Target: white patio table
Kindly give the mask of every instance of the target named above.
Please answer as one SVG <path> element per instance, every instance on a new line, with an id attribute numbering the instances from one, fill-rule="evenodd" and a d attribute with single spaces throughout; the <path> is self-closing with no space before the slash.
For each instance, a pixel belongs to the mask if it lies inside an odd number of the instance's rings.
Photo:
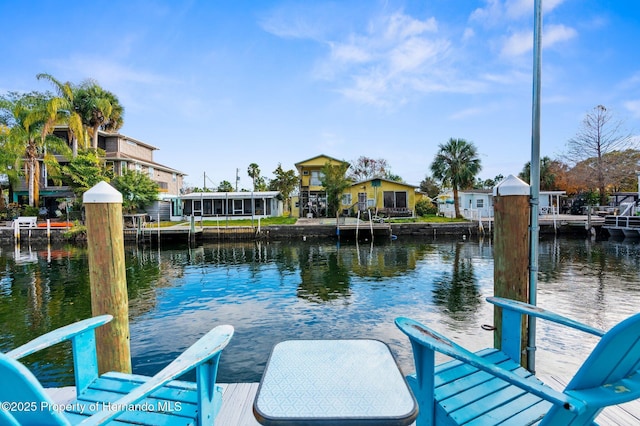
<path id="1" fill-rule="evenodd" d="M 387 345 L 377 340 L 363 339 L 348 340 L 294 340 L 284 341 L 274 346 L 254 400 L 254 415 L 260 423 L 267 426 L 288 425 L 409 425 L 417 418 L 417 404 Z"/>

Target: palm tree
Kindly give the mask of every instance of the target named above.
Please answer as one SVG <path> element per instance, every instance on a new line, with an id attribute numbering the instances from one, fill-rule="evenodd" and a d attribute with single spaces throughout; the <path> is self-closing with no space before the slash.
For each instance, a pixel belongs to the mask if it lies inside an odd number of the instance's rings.
<path id="1" fill-rule="evenodd" d="M 256 182 L 260 175 L 260 170 L 258 164 L 254 163 L 251 163 L 248 167 L 247 171 L 248 175 L 252 178 L 253 184 L 253 189 L 255 192 L 256 188 Z"/>
<path id="2" fill-rule="evenodd" d="M 116 131 L 122 127 L 123 123 L 124 109 L 115 95 L 99 86 L 94 80 L 86 80 L 77 88 L 74 94 L 74 108 L 81 118 L 83 125 L 88 128 L 92 139 L 92 145 L 93 149 L 98 149 L 98 131 L 101 129 L 105 131 L 112 132 Z"/>
<path id="3" fill-rule="evenodd" d="M 446 144 L 440 144 L 438 152 L 430 167 L 434 177 L 440 180 L 444 186 L 452 187 L 453 193 L 455 213 L 456 217 L 461 217 L 458 195 L 458 190 L 472 187 L 475 181 L 475 178 L 481 169 L 480 159 L 478 158 L 477 149 L 473 144 L 463 139 L 458 139 L 450 138 Z"/>
<path id="4" fill-rule="evenodd" d="M 554 170 L 558 162 L 550 159 L 548 156 L 543 156 L 540 161 L 539 177 L 540 181 L 540 190 L 551 190 L 556 189 L 556 175 Z M 517 176 L 524 181 L 530 183 L 531 164 L 529 160 L 525 165 L 521 173 Z"/>
<path id="5" fill-rule="evenodd" d="M 8 136 L 8 144 L 14 147 L 21 146 L 24 154 L 18 159 L 24 169 L 24 174 L 29 190 L 29 205 L 37 206 L 39 202 L 40 161 L 43 161 L 46 167 L 53 172 L 57 171 L 59 164 L 54 154 L 67 154 L 69 150 L 66 142 L 52 135 L 53 128 L 59 118 L 58 114 L 60 103 L 60 99 L 49 95 L 36 92 L 25 94 L 11 93 L 0 102 L 0 108 L 9 113 L 11 120 Z"/>
<path id="6" fill-rule="evenodd" d="M 70 82 L 62 83 L 49 74 L 45 73 L 41 73 L 36 76 L 38 80 L 45 79 L 51 82 L 56 88 L 58 95 L 56 102 L 56 110 L 51 111 L 51 120 L 47 126 L 62 124 L 67 125 L 69 138 L 72 143 L 72 150 L 73 158 L 77 157 L 78 149 L 78 141 L 80 141 L 82 148 L 86 148 L 86 142 L 85 133 L 83 127 L 82 119 L 74 107 L 74 88 Z"/>
<path id="7" fill-rule="evenodd" d="M 17 144 L 15 140 L 10 137 L 10 131 L 9 127 L 3 124 L 0 124 L 0 175 L 6 176 L 9 184 L 12 184 L 18 181 L 19 177 L 19 161 L 24 153 L 24 146 L 21 144 Z M 3 192 L 3 186 L 1 181 L 0 184 L 0 211 L 6 208 Z"/>

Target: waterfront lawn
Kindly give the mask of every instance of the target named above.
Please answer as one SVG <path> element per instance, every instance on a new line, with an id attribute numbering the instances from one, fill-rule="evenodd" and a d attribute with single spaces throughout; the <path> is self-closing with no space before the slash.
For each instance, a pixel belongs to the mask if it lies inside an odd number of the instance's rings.
<path id="1" fill-rule="evenodd" d="M 385 222 L 396 223 L 443 223 L 466 222 L 466 219 L 461 219 L 451 218 L 434 215 L 428 215 L 415 218 L 393 218 L 389 220 L 385 219 Z M 220 226 L 224 227 L 229 226 L 252 226 L 257 227 L 258 223 L 257 219 L 228 219 L 222 218 L 218 220 L 204 220 L 203 225 L 213 227 Z M 297 221 L 297 217 L 275 217 L 261 218 L 260 223 L 261 226 L 277 225 L 294 225 Z M 169 227 L 179 224 L 188 226 L 189 222 L 179 222 L 160 221 L 160 227 Z M 149 227 L 157 227 L 158 223 L 154 222 L 146 225 Z M 198 220 L 195 225 L 202 226 Z"/>
<path id="2" fill-rule="evenodd" d="M 462 222 L 466 222 L 469 220 L 462 218 L 452 218 L 434 215 L 427 215 L 425 216 L 421 216 L 414 218 L 392 218 L 388 221 L 391 223 L 443 223 Z"/>
<path id="3" fill-rule="evenodd" d="M 258 219 L 257 218 L 252 221 L 251 219 L 231 219 L 227 221 L 224 217 L 219 220 L 204 220 L 203 226 L 253 226 L 257 227 L 258 223 Z M 296 217 L 288 217 L 283 216 L 277 217 L 260 218 L 260 226 L 277 225 L 292 225 L 296 223 L 297 219 Z"/>

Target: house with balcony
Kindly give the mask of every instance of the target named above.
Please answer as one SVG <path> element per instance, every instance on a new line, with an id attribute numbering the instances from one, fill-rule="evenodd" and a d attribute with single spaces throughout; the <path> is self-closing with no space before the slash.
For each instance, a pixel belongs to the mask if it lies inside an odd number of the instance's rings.
<path id="1" fill-rule="evenodd" d="M 334 166 L 339 165 L 348 165 L 349 163 L 322 154 L 295 164 L 300 179 L 298 199 L 298 203 L 299 217 L 325 217 L 327 214 L 327 197 L 326 192 L 321 182 L 322 178 L 322 168 L 328 163 Z"/>
<path id="2" fill-rule="evenodd" d="M 153 161 L 153 152 L 159 148 L 147 143 L 122 134 L 99 131 L 98 138 L 98 147 L 105 152 L 105 159 L 107 166 L 111 168 L 116 176 L 122 176 L 128 169 L 148 174 L 148 176 L 159 185 L 159 200 L 147 208 L 147 212 L 155 219 L 159 214 L 161 220 L 168 220 L 172 217 L 182 217 L 182 204 L 179 198 L 185 174 L 180 171 Z M 58 208 L 59 199 L 75 197 L 69 187 L 55 185 L 48 177 L 46 167 L 42 166 L 41 170 L 40 183 L 40 201 L 52 217 Z M 13 189 L 13 202 L 25 202 L 28 198 L 28 189 L 24 181 Z M 54 130 L 54 135 L 66 141 L 70 144 L 66 128 L 58 128 Z M 62 156 L 58 156 L 58 160 L 62 165 L 68 160 Z"/>
<path id="3" fill-rule="evenodd" d="M 360 212 L 372 210 L 376 214 L 389 217 L 394 216 L 415 216 L 415 204 L 422 195 L 416 192 L 418 187 L 402 182 L 398 182 L 382 178 L 374 178 L 354 183 L 343 193 L 340 209 L 343 215 L 356 215 Z M 298 199 L 296 205 L 299 217 L 326 217 L 326 192 L 322 184 L 322 168 L 328 163 L 332 165 L 348 165 L 349 163 L 323 154 L 295 164 L 300 180 Z"/>

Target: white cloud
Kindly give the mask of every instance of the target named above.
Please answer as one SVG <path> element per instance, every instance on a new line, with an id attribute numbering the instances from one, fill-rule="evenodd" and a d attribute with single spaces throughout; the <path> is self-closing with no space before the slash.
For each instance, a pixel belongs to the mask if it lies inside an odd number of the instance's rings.
<path id="1" fill-rule="evenodd" d="M 405 71 L 409 72 L 414 71 L 419 72 L 422 66 L 431 61 L 437 60 L 445 55 L 450 43 L 444 40 L 438 40 L 434 41 L 418 38 L 411 38 L 394 47 L 389 53 L 389 65 L 390 69 L 394 74 Z"/>
<path id="2" fill-rule="evenodd" d="M 558 43 L 566 41 L 575 38 L 577 35 L 577 31 L 573 28 L 562 25 L 549 25 L 544 28 L 542 41 L 544 47 L 550 47 Z"/>
<path id="3" fill-rule="evenodd" d="M 465 29 L 463 35 L 462 40 L 465 41 L 472 39 L 475 37 L 475 32 L 472 28 L 468 27 L 466 28 Z"/>
<path id="4" fill-rule="evenodd" d="M 433 17 L 423 21 L 415 19 L 407 15 L 397 12 L 391 16 L 388 22 L 385 36 L 390 40 L 396 40 L 421 35 L 426 32 L 437 32 L 438 28 L 437 21 Z"/>
<path id="5" fill-rule="evenodd" d="M 417 92 L 446 91 L 449 83 L 438 78 L 436 70 L 447 66 L 451 45 L 451 41 L 437 35 L 438 24 L 435 18 L 418 19 L 398 12 L 371 20 L 365 31 L 350 34 L 345 41 L 331 41 L 326 43 L 330 48 L 330 54 L 316 65 L 316 76 L 333 81 L 342 87 L 337 91 L 348 98 L 361 103 L 387 107 L 404 103 L 411 94 Z M 458 91 L 457 87 L 451 91 Z"/>
<path id="6" fill-rule="evenodd" d="M 481 114 L 486 112 L 486 109 L 477 107 L 475 108 L 469 108 L 458 111 L 450 115 L 449 118 L 453 120 L 459 120 L 464 119 L 470 117 L 481 115 Z"/>
<path id="7" fill-rule="evenodd" d="M 526 18 L 532 17 L 534 13 L 534 0 L 486 0 L 486 6 L 475 9 L 471 14 L 469 20 L 474 21 L 486 26 L 493 27 L 498 27 L 509 21 L 514 21 Z M 542 2 L 543 13 L 549 13 L 567 0 L 546 0 Z"/>
<path id="8" fill-rule="evenodd" d="M 533 31 L 522 31 L 510 35 L 504 43 L 501 51 L 501 55 L 509 57 L 519 56 L 532 50 L 533 46 Z M 577 37 L 577 30 L 563 25 L 550 25 L 543 28 L 542 40 L 543 48 L 549 48 L 557 44 L 571 39 Z"/>
<path id="9" fill-rule="evenodd" d="M 628 101 L 623 103 L 624 107 L 635 117 L 640 118 L 640 100 L 631 100 L 633 101 Z"/>
<path id="10" fill-rule="evenodd" d="M 348 63 L 362 63 L 370 61 L 372 58 L 370 53 L 368 50 L 354 44 L 348 44 L 330 43 L 332 57 L 337 61 Z"/>
<path id="11" fill-rule="evenodd" d="M 507 38 L 501 50 L 501 55 L 510 57 L 514 56 L 518 56 L 528 52 L 532 49 L 533 41 L 533 31 L 525 31 L 523 32 L 518 32 L 511 35 Z"/>
<path id="12" fill-rule="evenodd" d="M 98 81 L 105 89 L 110 90 L 109 87 L 119 86 L 125 83 L 139 83 L 156 85 L 170 83 L 171 79 L 159 74 L 137 69 L 118 63 L 116 59 L 96 56 L 85 56 L 78 55 L 62 60 L 56 60 L 55 64 L 58 68 L 67 72 L 72 72 L 82 79 L 89 77 Z"/>

